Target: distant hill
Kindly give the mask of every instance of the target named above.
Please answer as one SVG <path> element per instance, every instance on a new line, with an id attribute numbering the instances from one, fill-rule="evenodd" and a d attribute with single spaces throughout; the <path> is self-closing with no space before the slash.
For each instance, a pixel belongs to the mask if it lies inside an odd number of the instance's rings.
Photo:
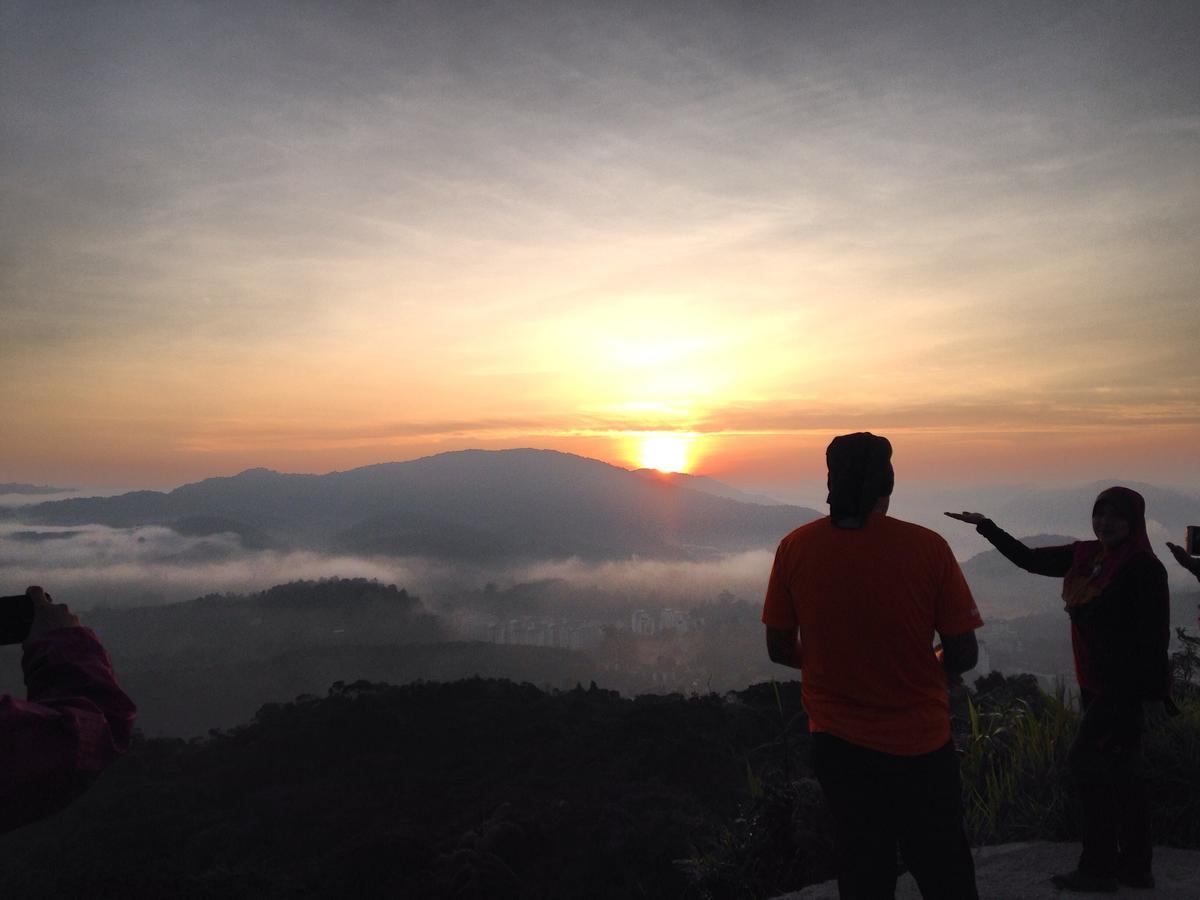
<path id="1" fill-rule="evenodd" d="M 766 506 L 714 495 L 716 482 L 650 478 L 597 460 L 552 451 L 525 449 L 498 451 L 469 450 L 321 475 L 284 474 L 260 468 L 186 485 L 169 492 L 140 491 L 117 496 L 59 500 L 22 507 L 16 514 L 25 522 L 58 526 L 95 523 L 119 527 L 158 524 L 198 533 L 235 532 L 247 546 L 277 544 L 316 550 L 401 556 L 418 555 L 470 560 L 554 558 L 617 559 L 634 557 L 687 558 L 771 546 L 790 529 L 820 516 L 816 510 L 786 505 Z"/>
<path id="2" fill-rule="evenodd" d="M 546 580 L 500 589 L 487 587 L 435 615 L 417 596 L 398 586 L 361 578 L 290 582 L 251 594 L 212 594 L 185 602 L 164 605 L 91 609 L 83 619 L 100 637 L 125 688 L 138 703 L 140 727 L 150 736 L 189 737 L 245 721 L 264 703 L 325 690 L 331 682 L 365 680 L 398 683 L 483 676 L 508 678 L 561 689 L 596 678 L 628 695 L 646 690 L 739 688 L 771 674 L 762 646 L 758 603 L 739 603 L 730 594 L 715 604 L 703 605 L 684 636 L 661 636 L 641 644 L 614 623 L 624 618 L 619 607 L 596 608 L 586 595 L 561 580 Z M 568 609 L 573 625 L 587 624 L 588 640 L 571 641 L 565 630 L 545 632 L 525 642 L 511 636 L 502 643 L 492 643 L 493 636 L 454 627 L 461 614 L 497 619 L 549 618 L 565 628 Z M 24 695 L 19 646 L 0 647 L 0 693 Z"/>
<path id="3" fill-rule="evenodd" d="M 706 476 L 700 476 L 677 472 L 666 473 L 656 469 L 642 468 L 631 471 L 637 475 L 652 481 L 669 484 L 741 502 L 770 506 L 784 505 L 781 501 L 762 495 L 746 493 L 724 483 Z"/>
<path id="4" fill-rule="evenodd" d="M 486 674 L 561 686 L 589 676 L 582 658 L 541 648 L 516 648 L 448 643 L 442 621 L 406 590 L 362 578 L 291 582 L 249 595 L 215 594 L 180 603 L 159 606 L 92 609 L 84 619 L 101 639 L 126 690 L 137 700 L 140 726 L 150 735 L 192 736 L 246 720 L 264 701 L 289 699 L 300 693 L 325 690 L 332 681 L 363 679 L 403 682 L 426 678 L 452 679 Z M 0 692 L 24 696 L 18 647 L 6 647 L 0 674 Z"/>
<path id="5" fill-rule="evenodd" d="M 43 495 L 66 493 L 75 490 L 74 488 L 22 483 L 0 483 L 0 494 Z"/>
<path id="6" fill-rule="evenodd" d="M 235 535 L 243 548 L 250 550 L 271 549 L 275 543 L 260 529 L 240 523 L 226 517 L 207 515 L 196 515 L 179 519 L 168 524 L 177 533 L 185 536 L 204 537 L 226 533 Z"/>
<path id="7" fill-rule="evenodd" d="M 441 624 L 416 597 L 401 588 L 362 578 L 291 582 L 252 594 L 213 594 L 182 603 L 153 606 L 95 608 L 87 613 L 87 624 L 99 634 L 113 659 L 120 662 L 123 669 L 158 667 L 167 662 L 174 667 L 216 665 L 260 660 L 296 649 L 369 644 L 401 644 L 445 640 Z"/>
<path id="8" fill-rule="evenodd" d="M 986 622 L 1035 615 L 1060 608 L 1061 580 L 1031 574 L 1016 566 L 995 549 L 988 549 L 962 562 L 961 567 Z M 1026 546 L 1037 547 L 1070 544 L 1080 538 L 1059 534 L 1037 534 L 1029 536 L 1016 535 Z"/>
<path id="9" fill-rule="evenodd" d="M 43 532 L 25 530 L 10 532 L 5 537 L 9 540 L 26 543 L 41 543 L 70 540 L 82 534 L 83 532 L 70 530 Z"/>
<path id="10" fill-rule="evenodd" d="M 1015 572 L 1023 572 L 997 550 L 993 549 L 978 553 L 962 564 L 962 570 L 967 577 L 1006 577 Z M 1040 534 L 1018 538 L 1029 547 L 1049 547 L 1070 544 L 1082 538 L 1053 534 Z"/>

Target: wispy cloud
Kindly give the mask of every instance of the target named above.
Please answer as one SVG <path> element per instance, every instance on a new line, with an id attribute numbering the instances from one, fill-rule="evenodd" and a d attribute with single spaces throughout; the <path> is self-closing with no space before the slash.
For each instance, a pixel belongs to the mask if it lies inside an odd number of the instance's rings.
<path id="1" fill-rule="evenodd" d="M 4 4 L 1 123 L 0 288 L 4 289 L 0 416 L 24 437 L 0 447 L 0 464 L 31 472 L 100 456 L 168 469 L 220 450 L 254 464 L 289 441 L 347 448 L 376 443 L 693 427 L 723 431 L 826 427 L 864 413 L 914 427 L 1023 427 L 1041 415 L 1057 426 L 1194 425 L 1196 298 L 1200 186 L 1194 176 L 1197 112 L 1194 8 L 1148 8 L 1134 22 L 1106 7 L 940 7 L 708 6 L 557 4 L 551 9 L 408 4 L 307 11 L 273 3 L 211 8 L 165 2 L 143 12 Z"/>

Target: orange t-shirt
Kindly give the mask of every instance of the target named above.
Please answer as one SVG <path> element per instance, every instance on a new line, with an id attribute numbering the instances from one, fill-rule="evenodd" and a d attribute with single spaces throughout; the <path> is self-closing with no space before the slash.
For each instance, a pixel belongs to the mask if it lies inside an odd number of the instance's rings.
<path id="1" fill-rule="evenodd" d="M 963 575 L 944 538 L 929 529 L 875 512 L 860 530 L 835 528 L 828 516 L 796 529 L 780 541 L 770 578 L 761 621 L 770 628 L 799 630 L 802 677 L 802 699 L 813 731 L 827 732 L 857 745 L 896 755 L 917 755 L 935 751 L 950 739 L 946 676 L 932 649 L 935 634 L 955 636 L 975 629 L 984 624 Z"/>

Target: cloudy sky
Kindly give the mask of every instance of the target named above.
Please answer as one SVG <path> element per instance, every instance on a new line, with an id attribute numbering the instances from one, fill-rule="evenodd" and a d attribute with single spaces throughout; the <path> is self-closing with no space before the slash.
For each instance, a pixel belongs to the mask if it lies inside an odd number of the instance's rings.
<path id="1" fill-rule="evenodd" d="M 747 486 L 818 475 L 830 434 L 870 428 L 894 438 L 898 468 L 915 476 L 1061 481 L 1110 476 L 1200 486 L 1200 6 L 1190 3 L 975 4 L 711 3 L 63 3 L 5 0 L 0 12 L 0 480 L 162 486 L 257 466 L 321 472 L 465 447 L 550 446 L 635 466 L 647 432 L 689 435 L 688 466 Z"/>

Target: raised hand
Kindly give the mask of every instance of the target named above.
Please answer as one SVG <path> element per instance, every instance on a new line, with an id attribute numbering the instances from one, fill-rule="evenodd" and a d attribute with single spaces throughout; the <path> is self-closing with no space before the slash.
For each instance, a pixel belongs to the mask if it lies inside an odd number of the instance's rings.
<path id="1" fill-rule="evenodd" d="M 1181 546 L 1168 541 L 1166 546 L 1170 549 L 1178 563 L 1193 574 L 1200 578 L 1200 557 L 1194 557 L 1188 554 L 1186 550 Z"/>
<path id="2" fill-rule="evenodd" d="M 944 512 L 945 516 L 976 526 L 988 521 L 988 517 L 978 512 L 972 512 L 964 511 L 959 513 L 951 512 Z"/>

